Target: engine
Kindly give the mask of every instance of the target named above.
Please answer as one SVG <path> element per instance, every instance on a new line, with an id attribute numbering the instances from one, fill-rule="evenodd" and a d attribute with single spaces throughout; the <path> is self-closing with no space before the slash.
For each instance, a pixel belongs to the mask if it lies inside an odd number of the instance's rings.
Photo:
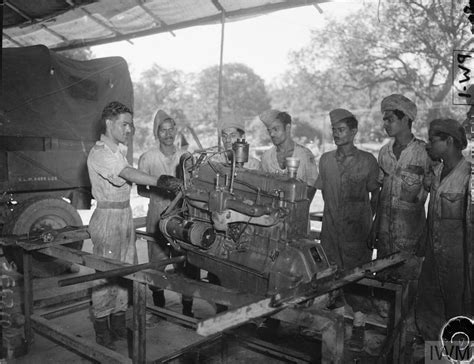
<path id="1" fill-rule="evenodd" d="M 314 192 L 303 182 L 287 176 L 246 169 L 241 166 L 245 160 L 240 158 L 240 149 L 235 149 L 233 155 L 234 164 L 223 163 L 203 153 L 191 167 L 184 168 L 184 190 L 182 202 L 170 211 L 166 211 L 160 223 L 160 229 L 169 240 L 186 252 L 188 262 L 217 276 L 221 285 L 260 295 L 271 295 L 282 289 L 294 287 L 302 282 L 307 282 L 314 278 L 320 278 L 332 272 L 323 249 L 319 243 L 309 239 L 309 208 Z"/>

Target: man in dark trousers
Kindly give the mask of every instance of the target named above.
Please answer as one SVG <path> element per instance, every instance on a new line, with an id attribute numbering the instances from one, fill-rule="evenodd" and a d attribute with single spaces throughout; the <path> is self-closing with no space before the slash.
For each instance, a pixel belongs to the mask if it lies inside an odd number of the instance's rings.
<path id="1" fill-rule="evenodd" d="M 375 157 L 371 154 L 355 147 L 354 140 L 358 130 L 358 121 L 350 111 L 343 109 L 335 109 L 329 113 L 334 141 L 338 149 L 322 154 L 319 164 L 319 174 L 315 187 L 323 192 L 324 208 L 321 237 L 321 242 L 330 261 L 342 270 L 346 270 L 370 261 L 371 253 L 367 246 L 375 208 L 374 202 L 378 196 L 379 186 L 377 181 L 379 168 Z M 365 315 L 363 306 L 359 300 L 351 295 L 346 295 L 346 300 L 354 311 L 353 332 L 350 346 L 354 349 L 362 349 L 364 345 L 364 337 Z"/>

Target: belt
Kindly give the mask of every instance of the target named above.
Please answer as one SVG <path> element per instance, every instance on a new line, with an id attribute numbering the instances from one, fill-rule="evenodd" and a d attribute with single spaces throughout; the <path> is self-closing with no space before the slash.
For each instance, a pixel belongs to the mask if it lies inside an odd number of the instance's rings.
<path id="1" fill-rule="evenodd" d="M 97 204 L 97 208 L 104 209 L 124 209 L 130 206 L 130 201 L 128 200 L 124 201 L 98 201 Z"/>

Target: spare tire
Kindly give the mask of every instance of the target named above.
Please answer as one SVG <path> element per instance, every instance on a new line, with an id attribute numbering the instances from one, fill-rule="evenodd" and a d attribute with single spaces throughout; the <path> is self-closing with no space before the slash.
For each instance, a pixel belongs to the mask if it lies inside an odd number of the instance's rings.
<path id="1" fill-rule="evenodd" d="M 68 226 L 82 226 L 82 219 L 74 207 L 62 199 L 50 197 L 34 197 L 18 204 L 7 218 L 3 227 L 3 235 L 21 235 L 29 233 L 35 233 L 47 230 L 58 229 Z M 33 253 L 33 275 L 37 277 L 48 277 L 57 275 L 63 273 L 70 268 L 71 263 L 67 262 L 38 253 Z M 17 247 L 3 247 L 5 256 L 9 262 L 14 262 L 20 272 L 23 272 L 23 262 L 22 249 Z M 83 241 L 80 241 L 64 245 L 76 249 L 82 249 Z"/>

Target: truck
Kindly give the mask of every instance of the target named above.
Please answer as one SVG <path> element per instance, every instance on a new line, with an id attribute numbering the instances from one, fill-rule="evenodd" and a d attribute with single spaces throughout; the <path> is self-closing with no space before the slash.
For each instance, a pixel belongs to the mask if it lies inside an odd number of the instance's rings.
<path id="1" fill-rule="evenodd" d="M 70 59 L 41 45 L 28 47 L 4 48 L 2 58 L 3 94 L 0 100 L 0 227 L 3 235 L 19 235 L 71 226 L 81 226 L 82 221 L 77 209 L 89 209 L 91 205 L 91 187 L 86 164 L 88 153 L 101 134 L 101 113 L 106 104 L 112 101 L 118 101 L 133 109 L 133 87 L 127 63 L 122 57 L 110 57 L 81 61 Z M 33 274 L 37 276 L 51 276 L 65 271 L 68 267 L 59 261 L 54 262 L 38 253 L 34 258 Z M 22 258 L 20 248 L 4 248 L 4 254 L 7 260 L 14 263 L 22 271 Z M 132 161 L 132 145 L 130 141 L 127 158 Z M 82 248 L 82 241 L 71 245 L 76 248 Z"/>

